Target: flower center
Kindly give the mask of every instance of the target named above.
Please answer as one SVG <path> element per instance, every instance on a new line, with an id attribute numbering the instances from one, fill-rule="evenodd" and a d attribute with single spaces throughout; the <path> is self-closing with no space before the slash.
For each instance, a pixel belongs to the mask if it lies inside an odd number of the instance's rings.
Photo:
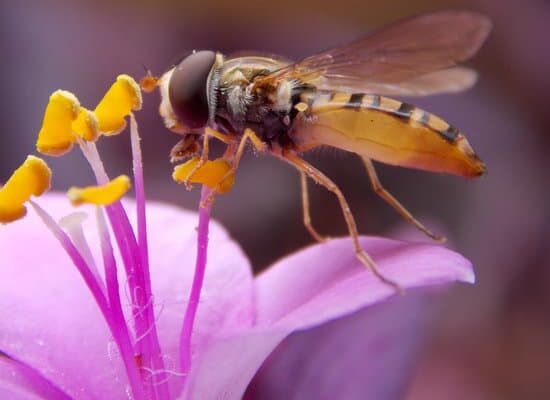
<path id="1" fill-rule="evenodd" d="M 228 161 L 221 159 L 211 161 L 194 158 L 174 169 L 173 178 L 177 183 L 199 183 L 204 185 L 199 214 L 199 228 L 196 273 L 185 313 L 180 340 L 181 371 L 166 371 L 156 328 L 153 296 L 150 279 L 142 160 L 138 127 L 132 112 L 141 109 L 142 99 L 139 85 L 129 75 L 119 75 L 93 111 L 81 106 L 76 95 L 60 89 L 51 95 L 44 114 L 43 123 L 35 146 L 40 153 L 51 156 L 65 155 L 77 144 L 90 165 L 96 178 L 96 185 L 69 188 L 67 195 L 73 206 L 88 204 L 96 206 L 95 218 L 100 240 L 103 274 L 100 274 L 83 231 L 82 222 L 84 218 L 82 213 L 74 213 L 58 223 L 30 196 L 40 196 L 50 188 L 51 172 L 45 161 L 30 155 L 0 190 L 0 223 L 10 223 L 26 215 L 25 203 L 29 203 L 64 249 L 82 277 L 106 321 L 118 349 L 128 377 L 129 391 L 134 399 L 172 399 L 167 383 L 171 375 L 186 376 L 191 366 L 190 343 L 206 265 L 206 251 L 208 239 L 208 226 L 213 193 L 225 193 L 233 186 L 234 174 Z M 110 181 L 103 165 L 95 143 L 100 137 L 114 135 L 123 131 L 127 124 L 126 118 L 130 118 L 130 129 L 137 214 L 137 234 L 133 229 L 124 206 L 120 200 L 131 186 L 131 179 L 124 174 Z M 111 233 L 121 258 L 127 280 L 131 318 L 126 317 L 121 303 L 117 261 L 115 257 Z"/>

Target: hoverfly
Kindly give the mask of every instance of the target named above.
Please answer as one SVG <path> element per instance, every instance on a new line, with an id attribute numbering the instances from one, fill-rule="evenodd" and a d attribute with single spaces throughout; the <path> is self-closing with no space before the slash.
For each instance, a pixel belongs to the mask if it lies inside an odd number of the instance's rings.
<path id="1" fill-rule="evenodd" d="M 309 209 L 307 177 L 337 195 L 358 259 L 382 281 L 398 289 L 397 284 L 384 276 L 360 245 L 356 223 L 344 196 L 336 184 L 320 171 L 300 157 L 301 153 L 319 146 L 330 146 L 354 153 L 362 158 L 374 191 L 390 204 L 397 212 L 431 238 L 442 241 L 411 215 L 381 184 L 376 174 L 372 161 L 436 172 L 443 172 L 466 177 L 478 177 L 487 169 L 460 131 L 440 118 L 409 104 L 386 97 L 393 95 L 415 96 L 460 91 L 473 85 L 477 76 L 474 71 L 457 65 L 473 56 L 489 34 L 491 23 L 486 17 L 470 12 L 447 11 L 418 16 L 395 23 L 348 44 L 319 53 L 294 63 L 279 57 L 252 56 L 228 57 L 213 51 L 199 51 L 193 52 L 155 81 L 161 92 L 160 112 L 167 128 L 184 136 L 171 152 L 172 159 L 176 160 L 199 153 L 202 145 L 201 161 L 195 171 L 208 159 L 208 139 L 215 138 L 227 144 L 226 156 L 235 172 L 248 141 L 259 151 L 264 151 L 290 164 L 300 172 L 304 225 L 317 241 L 325 240 L 312 226 Z"/>

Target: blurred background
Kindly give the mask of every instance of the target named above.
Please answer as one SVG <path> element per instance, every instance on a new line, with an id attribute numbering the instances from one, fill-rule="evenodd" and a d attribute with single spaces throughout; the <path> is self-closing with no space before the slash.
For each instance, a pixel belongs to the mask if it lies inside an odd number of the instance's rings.
<path id="1" fill-rule="evenodd" d="M 550 77 L 550 2 L 541 0 L 413 1 L 318 0 L 296 1 L 123 0 L 111 1 L 22 0 L 0 3 L 0 78 L 2 86 L 0 128 L 0 182 L 31 152 L 49 94 L 60 87 L 75 92 L 83 104 L 93 107 L 119 72 L 139 78 L 144 74 L 144 66 L 159 74 L 186 52 L 193 49 L 216 49 L 224 52 L 256 50 L 299 58 L 348 41 L 394 19 L 439 9 L 466 9 L 479 11 L 493 18 L 494 30 L 481 52 L 469 63 L 481 73 L 477 87 L 463 94 L 414 99 L 414 103 L 450 121 L 466 133 L 473 146 L 489 167 L 488 175 L 475 181 L 379 165 L 381 182 L 423 222 L 449 238 L 448 245 L 473 261 L 479 279 L 475 286 L 459 286 L 451 292 L 411 385 L 407 399 L 550 399 L 550 188 L 547 175 L 550 165 Z M 313 242 L 302 225 L 298 173 L 274 159 L 247 154 L 241 166 L 234 189 L 217 202 L 213 213 L 240 243 L 258 272 L 280 257 Z M 422 241 L 424 237 L 405 224 L 393 210 L 373 193 L 361 163 L 354 156 L 333 150 L 318 150 L 307 158 L 342 186 L 363 233 Z M 198 189 L 190 192 L 172 182 L 168 153 L 179 138 L 165 130 L 157 113 L 158 93 L 146 96 L 144 110 L 138 114 L 143 142 L 148 197 L 197 209 Z M 313 220 L 319 231 L 334 236 L 346 234 L 338 205 L 331 195 L 311 185 Z M 92 178 L 78 151 L 53 162 L 55 189 L 65 190 L 71 185 L 92 183 Z M 129 136 L 124 135 L 98 143 L 111 175 L 130 171 Z"/>

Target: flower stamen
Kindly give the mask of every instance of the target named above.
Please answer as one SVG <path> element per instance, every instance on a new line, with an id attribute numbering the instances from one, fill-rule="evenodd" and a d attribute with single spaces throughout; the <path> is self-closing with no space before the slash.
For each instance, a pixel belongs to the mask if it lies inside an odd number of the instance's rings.
<path id="1" fill-rule="evenodd" d="M 191 364 L 191 341 L 196 314 L 198 307 L 206 270 L 209 228 L 210 216 L 212 203 L 210 202 L 199 208 L 199 218 L 197 244 L 197 253 L 195 267 L 195 271 L 186 309 L 182 329 L 180 336 L 180 364 L 182 372 L 185 374 L 190 370 Z M 211 190 L 203 185 L 201 193 L 201 204 L 206 201 L 211 194 Z"/>
<path id="2" fill-rule="evenodd" d="M 117 343 L 127 372 L 130 385 L 135 396 L 142 398 L 144 396 L 137 364 L 135 362 L 133 346 L 131 340 L 128 327 L 123 313 L 120 299 L 116 260 L 115 260 L 109 232 L 107 226 L 103 213 L 99 207 L 96 210 L 96 217 L 101 244 L 101 249 L 104 263 L 105 277 L 110 308 L 112 312 L 112 326 L 111 331 Z"/>
<path id="3" fill-rule="evenodd" d="M 97 118 L 93 112 L 81 106 L 77 118 L 73 121 L 72 126 L 72 130 L 81 138 L 86 141 L 92 142 L 97 140 L 100 135 Z"/>
<path id="4" fill-rule="evenodd" d="M 109 205 L 117 201 L 129 190 L 131 185 L 130 180 L 127 175 L 121 175 L 105 184 L 96 186 L 90 186 L 82 188 L 74 187 L 70 188 L 67 194 L 72 205 L 76 206 L 82 204 L 105 205 Z"/>
<path id="5" fill-rule="evenodd" d="M 120 201 L 116 201 L 110 205 L 106 206 L 107 215 L 124 264 L 131 296 L 132 312 L 136 337 L 144 336 L 144 340 L 134 343 L 134 352 L 139 355 L 144 365 L 160 370 L 164 369 L 161 357 L 161 352 L 156 329 L 153 307 L 145 307 L 151 296 L 149 272 L 144 270 L 148 267 L 148 261 L 143 262 L 142 257 L 145 252 L 139 248 L 143 245 L 137 241 L 125 209 Z M 109 179 L 94 142 L 80 142 L 83 154 L 88 161 L 96 177 L 98 184 L 105 184 Z M 157 383 L 154 390 L 163 393 L 155 398 L 166 398 L 167 389 L 166 385 Z M 142 291 L 143 295 L 136 295 Z"/>
<path id="6" fill-rule="evenodd" d="M 139 132 L 137 123 L 133 113 L 130 113 L 130 131 L 133 166 L 133 171 L 135 188 L 138 240 L 138 248 L 139 246 L 144 278 L 144 289 L 147 290 L 151 287 L 149 265 L 148 243 L 147 236 L 147 225 L 145 201 L 146 201 L 143 173 L 143 166 Z M 152 299 L 152 295 L 150 292 L 145 294 Z"/>
<path id="7" fill-rule="evenodd" d="M 75 95 L 67 91 L 62 90 L 58 90 L 51 95 L 45 111 L 41 130 L 40 130 L 36 144 L 37 151 L 43 154 L 54 156 L 60 156 L 70 151 L 76 139 L 72 126 L 73 122 L 77 119 L 80 109 L 80 104 Z"/>
<path id="8" fill-rule="evenodd" d="M 221 194 L 228 192 L 232 187 L 234 183 L 235 177 L 231 172 L 231 166 L 229 162 L 223 158 L 212 160 L 207 160 L 198 170 L 194 171 L 195 166 L 197 165 L 200 159 L 199 157 L 194 157 L 184 163 L 179 165 L 174 168 L 172 176 L 173 180 L 179 183 L 200 183 Z"/>
<path id="9" fill-rule="evenodd" d="M 51 171 L 45 162 L 41 159 L 30 154 L 23 163 L 12 175 L 0 190 L 0 223 L 8 223 L 20 219 L 26 215 L 26 207 L 23 205 L 29 200 L 31 196 L 40 196 L 50 188 L 51 176 Z"/>
<path id="10" fill-rule="evenodd" d="M 115 83 L 111 86 L 97 106 L 94 111 L 99 123 L 99 129 L 103 135 L 109 136 L 117 134 L 123 130 L 126 126 L 125 117 L 129 115 L 132 110 L 137 110 L 141 109 L 142 103 L 141 89 L 134 79 L 127 75 L 119 75 Z"/>
<path id="11" fill-rule="evenodd" d="M 59 226 L 65 230 L 80 253 L 88 265 L 90 269 L 102 287 L 105 294 L 106 292 L 106 288 L 99 274 L 96 263 L 85 235 L 84 230 L 82 225 L 87 217 L 87 214 L 83 212 L 75 212 L 61 218 L 59 221 Z"/>
<path id="12" fill-rule="evenodd" d="M 93 111 L 81 107 L 76 97 L 68 92 L 58 91 L 51 97 L 37 143 L 37 148 L 49 155 L 62 155 L 69 151 L 75 142 L 78 143 L 94 174 L 99 187 L 71 188 L 68 194 L 74 204 L 89 203 L 104 206 L 124 265 L 129 292 L 131 293 L 131 306 L 134 334 L 143 340 L 131 342 L 133 363 L 139 358 L 142 365 L 157 371 L 164 371 L 164 366 L 156 326 L 156 321 L 152 299 L 147 246 L 145 212 L 145 201 L 141 155 L 137 125 L 131 112 L 142 107 L 142 99 L 139 85 L 129 75 L 119 75 Z M 130 187 L 129 177 L 122 176 L 110 181 L 100 157 L 95 142 L 100 135 L 108 136 L 117 134 L 125 128 L 127 115 L 131 117 L 132 145 L 138 219 L 138 241 L 120 198 Z M 163 372 L 152 377 L 154 388 L 145 388 L 146 395 L 153 399 L 167 399 L 169 395 Z M 115 284 L 118 292 L 118 281 L 112 280 L 107 285 L 107 295 Z M 141 376 L 141 380 L 150 379 L 146 376 Z M 56 118 L 56 114 L 60 114 L 62 118 Z M 62 135 L 58 135 L 57 131 L 62 131 Z"/>

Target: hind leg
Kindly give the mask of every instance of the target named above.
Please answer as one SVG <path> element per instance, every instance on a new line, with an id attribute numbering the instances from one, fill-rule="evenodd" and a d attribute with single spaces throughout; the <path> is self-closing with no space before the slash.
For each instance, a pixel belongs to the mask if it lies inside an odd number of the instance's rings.
<path id="1" fill-rule="evenodd" d="M 283 150 L 280 156 L 281 158 L 309 177 L 317 183 L 321 185 L 334 194 L 338 200 L 348 228 L 349 233 L 352 239 L 355 254 L 358 260 L 378 278 L 382 282 L 390 286 L 398 293 L 403 293 L 403 290 L 399 284 L 383 275 L 374 261 L 366 251 L 362 247 L 359 241 L 359 236 L 355 220 L 345 197 L 336 184 L 320 171 L 292 152 Z"/>
<path id="2" fill-rule="evenodd" d="M 304 171 L 300 171 L 301 191 L 302 202 L 303 216 L 303 221 L 304 225 L 308 231 L 315 240 L 319 242 L 324 242 L 330 239 L 329 238 L 318 233 L 316 229 L 312 226 L 310 211 L 309 196 L 307 184 L 307 176 Z"/>
<path id="3" fill-rule="evenodd" d="M 434 234 L 413 216 L 402 204 L 381 185 L 371 160 L 363 157 L 363 161 L 365 166 L 374 191 L 391 206 L 406 220 L 414 225 L 418 229 L 424 233 L 425 235 L 434 240 L 441 243 L 446 240 L 444 237 Z"/>

